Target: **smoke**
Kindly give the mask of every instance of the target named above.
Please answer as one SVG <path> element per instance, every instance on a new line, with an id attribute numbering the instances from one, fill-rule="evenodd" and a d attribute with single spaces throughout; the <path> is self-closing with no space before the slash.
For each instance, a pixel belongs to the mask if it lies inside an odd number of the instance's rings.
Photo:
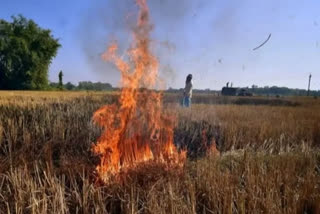
<path id="1" fill-rule="evenodd" d="M 182 64 L 193 64 L 189 67 L 203 67 L 204 75 L 212 64 L 207 64 L 208 53 L 212 54 L 216 42 L 224 38 L 228 38 L 231 40 L 234 35 L 234 15 L 239 1 L 233 0 L 221 9 L 218 1 L 212 0 L 181 0 L 177 1 L 167 0 L 149 0 L 148 3 L 150 9 L 151 21 L 155 26 L 152 36 L 152 50 L 159 59 L 160 63 L 160 76 L 167 81 L 170 86 L 184 81 L 176 81 L 179 76 L 191 72 Z M 116 85 L 118 82 L 120 75 L 113 65 L 102 61 L 101 54 L 105 51 L 108 44 L 116 39 L 119 45 L 120 55 L 125 55 L 125 51 L 128 47 L 130 43 L 132 34 L 130 33 L 136 22 L 137 14 L 137 7 L 134 0 L 109 0 L 107 1 L 99 0 L 97 1 L 92 1 L 92 7 L 88 8 L 86 13 L 82 19 L 79 33 L 80 39 L 80 44 L 89 64 L 94 72 L 100 76 L 102 81 L 106 81 Z M 197 31 L 203 30 L 199 26 L 206 29 L 207 35 L 197 35 Z M 208 10 L 213 10 L 210 16 L 203 16 L 205 10 L 209 15 Z M 217 59 L 210 61 L 216 61 L 224 56 L 217 56 Z"/>
<path id="2" fill-rule="evenodd" d="M 100 0 L 92 2 L 91 8 L 88 8 L 87 12 L 82 18 L 79 32 L 80 44 L 85 55 L 89 65 L 94 72 L 99 75 L 102 81 L 110 82 L 114 85 L 117 85 L 120 75 L 116 68 L 112 64 L 104 62 L 101 57 L 110 42 L 117 40 L 119 45 L 120 54 L 124 54 L 124 51 L 130 42 L 130 28 L 134 25 L 135 19 L 129 16 L 134 10 L 133 5 L 131 0 L 111 1 L 105 1 Z"/>

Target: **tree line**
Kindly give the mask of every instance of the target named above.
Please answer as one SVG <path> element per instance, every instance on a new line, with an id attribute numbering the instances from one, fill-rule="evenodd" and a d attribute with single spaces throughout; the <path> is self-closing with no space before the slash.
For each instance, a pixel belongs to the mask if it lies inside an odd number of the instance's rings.
<path id="1" fill-rule="evenodd" d="M 272 87 L 267 86 L 263 87 L 259 87 L 254 85 L 250 88 L 249 87 L 245 88 L 248 92 L 250 92 L 256 95 L 261 95 L 278 96 L 276 95 L 285 96 L 306 96 L 308 95 L 308 91 L 305 89 L 295 89 L 286 87 L 270 86 Z M 312 90 L 311 89 L 309 95 L 312 96 L 320 96 L 320 91 Z"/>
<path id="2" fill-rule="evenodd" d="M 74 91 L 78 90 L 93 91 L 104 91 L 115 90 L 117 89 L 113 88 L 111 84 L 107 83 L 98 82 L 84 81 L 79 82 L 78 85 L 76 85 L 70 82 L 68 82 L 65 84 L 59 81 L 58 83 L 52 82 L 49 84 L 51 90 L 65 90 Z"/>

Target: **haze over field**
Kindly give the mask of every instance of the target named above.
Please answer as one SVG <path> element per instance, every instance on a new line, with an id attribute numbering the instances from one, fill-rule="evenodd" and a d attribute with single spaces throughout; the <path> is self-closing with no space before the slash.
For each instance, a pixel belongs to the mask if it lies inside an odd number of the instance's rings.
<path id="1" fill-rule="evenodd" d="M 179 1 L 163 0 L 149 0 L 151 16 L 155 29 L 153 35 L 153 50 L 160 59 L 162 75 L 167 77 L 168 86 L 179 88 L 184 86 L 185 77 L 189 72 L 194 74 L 195 87 L 202 89 L 206 88 L 219 89 L 228 81 L 233 82 L 235 86 L 250 86 L 254 84 L 259 86 L 270 85 L 286 86 L 296 88 L 306 88 L 309 73 L 313 74 L 311 89 L 319 90 L 320 86 L 320 16 L 318 12 L 320 2 L 316 0 L 299 1 L 295 0 L 286 0 L 282 1 L 270 0 L 257 1 L 251 0 L 230 0 L 226 1 L 198 0 L 183 0 Z M 121 50 L 126 49 L 130 39 L 130 28 L 136 19 L 133 14 L 137 9 L 132 0 L 98 0 L 93 2 L 88 0 L 43 2 L 39 0 L 31 0 L 27 2 L 22 0 L 2 0 L 2 6 L 0 10 L 1 18 L 9 20 L 11 15 L 21 14 L 34 20 L 42 27 L 52 29 L 54 36 L 59 38 L 62 46 L 50 69 L 50 81 L 57 81 L 59 71 L 63 69 L 65 82 L 70 81 L 75 83 L 82 80 L 100 81 L 109 82 L 116 86 L 119 81 L 119 74 L 113 66 L 104 62 L 100 58 L 100 54 L 104 52 L 108 43 L 116 38 L 119 42 Z M 272 37 L 263 47 L 255 51 L 252 50 L 266 39 L 271 32 Z"/>

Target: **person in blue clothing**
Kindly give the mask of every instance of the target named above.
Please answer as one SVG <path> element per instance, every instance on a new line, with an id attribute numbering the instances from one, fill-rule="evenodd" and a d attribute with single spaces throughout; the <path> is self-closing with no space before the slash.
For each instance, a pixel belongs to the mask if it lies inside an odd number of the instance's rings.
<path id="1" fill-rule="evenodd" d="M 186 79 L 186 81 L 184 91 L 183 106 L 186 107 L 190 107 L 191 105 L 192 91 L 193 87 L 192 78 L 192 74 L 189 74 Z"/>

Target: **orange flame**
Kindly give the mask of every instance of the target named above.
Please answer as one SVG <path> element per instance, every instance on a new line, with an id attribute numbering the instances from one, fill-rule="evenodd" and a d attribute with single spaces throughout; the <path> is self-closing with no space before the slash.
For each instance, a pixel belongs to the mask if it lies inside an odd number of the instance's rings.
<path id="1" fill-rule="evenodd" d="M 207 134 L 207 130 L 205 129 L 203 130 L 202 131 L 202 145 L 205 150 L 206 150 L 207 155 L 211 155 L 220 156 L 220 153 L 218 149 L 217 148 L 215 139 L 213 137 L 210 144 L 208 142 Z"/>
<path id="2" fill-rule="evenodd" d="M 133 32 L 133 43 L 131 48 L 128 52 L 129 59 L 129 63 L 125 62 L 122 58 L 117 55 L 118 48 L 117 43 L 111 44 L 106 52 L 101 56 L 105 60 L 114 63 L 121 73 L 121 82 L 123 87 L 119 99 L 119 103 L 102 107 L 94 113 L 93 120 L 103 128 L 103 132 L 96 145 L 93 146 L 94 153 L 99 154 L 101 159 L 99 164 L 96 169 L 101 179 L 107 181 L 109 176 L 117 174 L 123 169 L 134 166 L 139 163 L 151 160 L 164 162 L 170 164 L 183 164 L 186 156 L 185 152 L 179 153 L 173 143 L 173 139 L 174 117 L 163 111 L 162 106 L 162 94 L 154 90 L 158 80 L 157 76 L 158 72 L 158 62 L 155 56 L 150 53 L 150 33 L 152 29 L 149 19 L 149 10 L 145 0 L 135 0 L 140 10 L 137 25 Z"/>

